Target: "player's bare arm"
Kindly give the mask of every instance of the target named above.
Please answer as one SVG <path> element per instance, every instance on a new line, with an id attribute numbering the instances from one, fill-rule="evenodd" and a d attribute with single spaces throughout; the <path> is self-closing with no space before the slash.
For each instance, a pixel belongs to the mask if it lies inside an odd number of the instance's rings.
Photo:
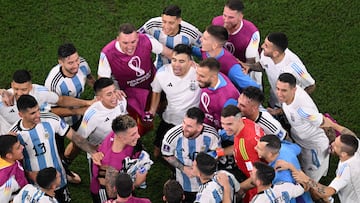
<path id="1" fill-rule="evenodd" d="M 217 178 L 218 183 L 222 186 L 224 190 L 223 191 L 223 197 L 222 202 L 225 203 L 231 203 L 231 187 L 229 183 L 229 179 L 226 173 L 221 172 L 219 173 L 218 173 L 216 178 Z"/>
<path id="2" fill-rule="evenodd" d="M 311 192 L 322 199 L 326 200 L 331 196 L 335 194 L 336 192 L 334 188 L 323 185 L 319 183 L 314 180 L 309 178 L 307 181 L 307 185 L 312 189 Z"/>
<path id="3" fill-rule="evenodd" d="M 328 127 L 332 128 L 337 131 L 341 133 L 342 134 L 347 134 L 351 135 L 356 136 L 356 134 L 354 132 L 347 128 L 339 124 L 334 122 L 330 119 L 327 117 L 323 116 L 323 122 L 321 126 L 319 127 L 324 128 Z"/>
<path id="4" fill-rule="evenodd" d="M 90 144 L 86 139 L 82 137 L 78 134 L 72 129 L 71 129 L 67 132 L 66 137 L 72 141 L 80 148 L 84 151 L 90 153 L 92 155 L 96 153 L 96 146 Z"/>
<path id="5" fill-rule="evenodd" d="M 173 55 L 173 50 L 163 45 L 163 51 L 160 53 L 169 59 L 171 59 Z"/>
<path id="6" fill-rule="evenodd" d="M 87 100 L 79 99 L 73 97 L 67 96 L 59 96 L 59 101 L 58 99 L 57 105 L 61 106 L 62 107 L 78 107 L 89 106 L 95 102 L 97 100 L 95 99 L 91 100 Z"/>
<path id="7" fill-rule="evenodd" d="M 163 156 L 163 157 L 168 163 L 174 167 L 180 169 L 178 170 L 184 171 L 184 164 L 183 164 L 174 156 Z"/>
<path id="8" fill-rule="evenodd" d="M 119 171 L 117 170 L 113 167 L 109 166 L 110 167 L 107 167 L 105 175 L 105 184 L 107 195 L 111 198 L 116 198 L 117 192 L 115 188 L 115 183 L 117 175 L 118 177 Z"/>
<path id="9" fill-rule="evenodd" d="M 252 63 L 248 63 L 240 62 L 240 63 L 243 68 L 248 70 L 249 73 L 251 71 L 264 72 L 264 70 L 260 63 L 261 62 Z"/>
<path id="10" fill-rule="evenodd" d="M 160 102 L 161 93 L 153 92 L 152 95 L 151 99 L 151 103 L 149 111 L 152 115 L 155 115 L 156 112 L 159 104 Z"/>
<path id="11" fill-rule="evenodd" d="M 311 93 L 315 91 L 316 87 L 316 85 L 315 84 L 307 86 L 304 90 L 310 95 Z"/>
<path id="12" fill-rule="evenodd" d="M 87 109 L 89 107 L 87 106 L 85 107 L 74 108 L 62 107 L 55 107 L 51 108 L 51 112 L 61 117 L 71 116 L 76 115 L 83 115 Z"/>
<path id="13" fill-rule="evenodd" d="M 88 74 L 90 75 L 87 75 L 87 79 L 86 82 L 90 87 L 94 87 L 93 86 L 96 80 L 94 76 L 92 74 Z"/>

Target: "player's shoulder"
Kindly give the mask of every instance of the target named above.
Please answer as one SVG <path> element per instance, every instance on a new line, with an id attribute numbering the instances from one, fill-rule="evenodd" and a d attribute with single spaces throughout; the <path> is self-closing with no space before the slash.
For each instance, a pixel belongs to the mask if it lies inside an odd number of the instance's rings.
<path id="1" fill-rule="evenodd" d="M 181 23 L 180 22 L 182 29 L 183 27 L 186 28 L 194 30 L 199 31 L 199 29 L 194 25 L 186 21 L 182 20 Z"/>
<path id="2" fill-rule="evenodd" d="M 249 26 L 257 29 L 256 25 L 251 21 L 246 19 L 243 19 L 244 24 L 247 26 Z"/>
<path id="3" fill-rule="evenodd" d="M 198 28 L 191 24 L 185 21 L 181 21 L 181 26 L 180 33 L 187 35 L 194 39 L 200 38 L 198 37 L 202 34 L 201 33 Z"/>
<path id="4" fill-rule="evenodd" d="M 55 88 L 63 81 L 65 77 L 63 73 L 61 72 L 61 68 L 60 64 L 57 64 L 51 69 L 45 81 L 45 82 L 44 86 L 53 90 L 53 88 Z"/>
<path id="5" fill-rule="evenodd" d="M 80 61 L 80 65 L 83 64 L 85 64 L 86 63 L 87 65 L 87 61 L 84 57 L 80 56 L 79 57 Z"/>
<path id="6" fill-rule="evenodd" d="M 41 111 L 40 116 L 41 121 L 57 121 L 57 122 L 61 120 L 61 118 L 57 115 L 53 113 L 49 112 L 42 112 Z"/>
<path id="7" fill-rule="evenodd" d="M 266 110 L 261 111 L 259 112 L 259 116 L 257 120 L 255 120 L 255 123 L 259 123 L 263 124 L 264 122 L 264 124 L 269 123 L 267 122 L 274 123 L 272 122 L 277 120 Z"/>
<path id="8" fill-rule="evenodd" d="M 167 143 L 171 143 L 178 139 L 179 137 L 183 135 L 182 125 L 177 125 L 172 128 L 165 134 L 164 139 Z"/>
<path id="9" fill-rule="evenodd" d="M 46 87 L 42 85 L 36 84 L 32 84 L 32 89 L 33 87 L 34 91 L 39 92 L 49 92 L 49 89 Z"/>
<path id="10" fill-rule="evenodd" d="M 48 78 L 51 77 L 53 77 L 58 74 L 61 73 L 61 65 L 60 64 L 56 64 L 56 65 L 52 67 L 50 71 L 49 70 Z"/>
<path id="11" fill-rule="evenodd" d="M 88 121 L 93 118 L 95 118 L 95 116 L 100 110 L 101 112 L 101 108 L 102 106 L 101 101 L 98 101 L 94 103 L 85 111 L 83 118 L 83 120 L 87 120 Z"/>
<path id="12" fill-rule="evenodd" d="M 223 16 L 217 16 L 213 18 L 212 21 L 212 25 L 214 25 L 223 26 L 224 22 L 223 20 Z"/>
<path id="13" fill-rule="evenodd" d="M 172 66 L 170 65 L 172 64 L 166 64 L 162 66 L 157 70 L 156 74 L 162 75 L 166 75 L 170 73 L 171 73 Z"/>
<path id="14" fill-rule="evenodd" d="M 139 30 L 140 33 L 151 33 L 155 30 L 159 30 L 160 29 L 161 31 L 162 27 L 162 18 L 160 17 L 156 17 L 149 19 Z"/>
<path id="15" fill-rule="evenodd" d="M 217 131 L 214 127 L 207 124 L 203 124 L 203 130 L 202 132 L 208 135 L 214 136 L 218 138 L 219 138 L 218 132 Z"/>

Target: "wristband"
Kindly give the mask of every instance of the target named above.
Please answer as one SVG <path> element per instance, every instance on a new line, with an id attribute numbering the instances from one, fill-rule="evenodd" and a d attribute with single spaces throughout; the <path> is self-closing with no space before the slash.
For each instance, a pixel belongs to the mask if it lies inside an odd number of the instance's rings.
<path id="1" fill-rule="evenodd" d="M 224 148 L 217 148 L 216 151 L 217 157 L 221 157 L 225 155 Z"/>

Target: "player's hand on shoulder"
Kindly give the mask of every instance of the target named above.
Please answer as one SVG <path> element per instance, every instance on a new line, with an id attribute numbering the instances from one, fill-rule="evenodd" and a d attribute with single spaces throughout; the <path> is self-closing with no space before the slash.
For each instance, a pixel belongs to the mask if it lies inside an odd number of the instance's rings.
<path id="1" fill-rule="evenodd" d="M 220 185 L 224 187 L 230 187 L 229 180 L 229 178 L 227 174 L 223 172 L 219 172 L 216 177 L 217 180 Z"/>
<path id="2" fill-rule="evenodd" d="M 120 101 L 126 98 L 127 97 L 126 93 L 122 90 L 116 90 L 116 95 L 119 101 L 120 99 Z"/>
<path id="3" fill-rule="evenodd" d="M 13 106 L 14 104 L 14 95 L 10 92 L 4 89 L 2 89 L 0 90 L 1 94 L 0 92 L 2 98 L 2 102 L 6 105 L 4 106 Z"/>
<path id="4" fill-rule="evenodd" d="M 237 58 L 236 58 L 238 62 L 241 66 L 242 67 L 242 71 L 244 74 L 248 74 L 250 71 L 250 66 L 246 63 L 243 62 Z"/>

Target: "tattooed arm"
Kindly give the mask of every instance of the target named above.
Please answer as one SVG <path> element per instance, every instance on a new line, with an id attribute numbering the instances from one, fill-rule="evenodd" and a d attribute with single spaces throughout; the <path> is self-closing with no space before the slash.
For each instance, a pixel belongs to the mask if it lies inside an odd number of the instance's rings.
<path id="1" fill-rule="evenodd" d="M 106 171 L 105 178 L 105 185 L 107 194 L 110 199 L 116 199 L 117 195 L 116 186 L 115 188 L 116 177 L 118 176 L 119 172 L 119 171 L 114 168 L 110 166 L 109 166 Z"/>
<path id="2" fill-rule="evenodd" d="M 174 156 L 164 156 L 164 159 L 172 166 L 179 169 L 180 171 L 184 171 L 184 164 L 183 164 Z"/>
<path id="3" fill-rule="evenodd" d="M 347 134 L 351 135 L 356 136 L 356 134 L 354 132 L 347 128 L 339 124 L 332 121 L 328 118 L 324 116 L 323 118 L 323 122 L 321 126 L 319 127 L 329 127 L 334 129 L 335 130 L 336 130 L 342 134 Z"/>
<path id="4" fill-rule="evenodd" d="M 313 193 L 320 198 L 325 200 L 336 193 L 336 191 L 334 188 L 323 185 L 319 183 L 307 176 L 304 172 L 300 171 L 293 171 L 292 173 L 297 182 L 302 182 L 306 184 L 311 190 L 312 194 Z"/>
<path id="5" fill-rule="evenodd" d="M 82 137 L 78 134 L 72 129 L 70 128 L 66 135 L 66 137 L 72 141 L 80 148 L 84 151 L 90 153 L 91 155 L 97 152 L 96 149 L 96 147 L 90 144 L 86 139 Z"/>
<path id="6" fill-rule="evenodd" d="M 192 166 L 186 166 L 182 163 L 174 156 L 163 156 L 163 157 L 169 164 L 178 169 L 184 173 L 190 178 L 194 177 L 192 173 Z"/>
<path id="7" fill-rule="evenodd" d="M 311 192 L 317 196 L 324 200 L 326 200 L 337 192 L 336 191 L 334 188 L 323 185 L 319 183 L 312 179 L 309 179 L 308 181 L 308 185 L 311 189 Z"/>

